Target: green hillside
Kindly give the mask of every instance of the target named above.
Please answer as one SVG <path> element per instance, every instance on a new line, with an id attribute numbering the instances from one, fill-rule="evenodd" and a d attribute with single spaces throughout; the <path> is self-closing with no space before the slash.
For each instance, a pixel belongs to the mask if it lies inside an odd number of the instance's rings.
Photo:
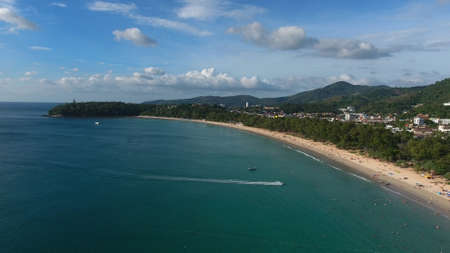
<path id="1" fill-rule="evenodd" d="M 417 113 L 427 113 L 433 116 L 450 118 L 450 107 L 444 107 L 442 103 L 450 102 L 450 79 L 446 79 L 427 86 L 404 88 L 397 88 L 386 86 L 375 86 L 353 85 L 347 82 L 337 82 L 322 88 L 298 93 L 294 95 L 290 96 L 274 98 L 259 98 L 244 95 L 223 97 L 213 96 L 196 97 L 191 99 L 173 100 L 162 100 L 147 102 L 145 104 L 222 104 L 229 107 L 242 107 L 247 101 L 252 105 L 274 105 L 281 106 L 286 112 L 324 112 L 337 111 L 339 108 L 351 105 L 359 112 L 374 113 L 402 113 L 406 111 L 410 112 L 404 116 Z"/>

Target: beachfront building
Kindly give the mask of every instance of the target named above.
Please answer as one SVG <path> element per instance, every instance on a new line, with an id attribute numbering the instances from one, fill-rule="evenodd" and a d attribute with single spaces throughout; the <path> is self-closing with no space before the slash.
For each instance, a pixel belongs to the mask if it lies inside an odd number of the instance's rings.
<path id="1" fill-rule="evenodd" d="M 350 121 L 354 118 L 352 118 L 352 114 L 348 112 L 345 112 L 344 115 L 344 120 L 346 121 Z"/>
<path id="2" fill-rule="evenodd" d="M 414 124 L 420 126 L 424 124 L 424 119 L 420 117 L 415 117 L 414 120 Z"/>
<path id="3" fill-rule="evenodd" d="M 346 106 L 348 107 L 338 109 L 344 113 L 348 112 L 350 113 L 355 111 L 355 108 L 352 106 Z"/>
<path id="4" fill-rule="evenodd" d="M 385 129 L 391 130 L 392 133 L 395 133 L 403 131 L 403 130 L 398 127 L 395 127 L 391 125 L 387 125 L 386 124 Z"/>
<path id="5" fill-rule="evenodd" d="M 450 133 L 450 125 L 439 125 L 438 127 L 438 131 L 445 133 Z"/>
<path id="6" fill-rule="evenodd" d="M 422 137 L 427 136 L 433 134 L 433 129 L 425 127 L 418 127 L 413 129 L 413 132 L 416 137 Z"/>
<path id="7" fill-rule="evenodd" d="M 418 114 L 414 119 L 414 124 L 420 126 L 425 124 L 425 120 L 428 120 L 429 118 L 429 116 L 425 114 Z"/>
<path id="8" fill-rule="evenodd" d="M 362 113 L 355 113 L 345 112 L 344 115 L 344 120 L 347 121 L 353 121 L 353 120 L 357 121 L 361 121 L 361 122 L 367 119 L 368 118 L 366 114 Z"/>
<path id="9" fill-rule="evenodd" d="M 439 119 L 438 124 L 443 125 L 450 125 L 450 119 Z"/>
<path id="10" fill-rule="evenodd" d="M 439 120 L 441 119 L 437 118 L 430 118 L 430 122 L 431 121 L 434 123 L 439 124 Z"/>

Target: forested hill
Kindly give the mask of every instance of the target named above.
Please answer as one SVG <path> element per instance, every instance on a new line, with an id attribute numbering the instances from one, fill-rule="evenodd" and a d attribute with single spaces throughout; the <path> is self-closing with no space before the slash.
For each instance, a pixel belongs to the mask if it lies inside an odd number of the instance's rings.
<path id="1" fill-rule="evenodd" d="M 259 98 L 247 95 L 227 96 L 223 97 L 215 96 L 204 96 L 187 99 L 171 100 L 160 100 L 144 102 L 146 104 L 211 104 L 209 105 L 218 104 L 223 104 L 227 106 L 237 106 L 235 107 L 243 106 L 247 102 L 254 105 L 256 104 L 265 105 L 276 105 L 286 103 L 301 104 L 305 103 L 320 102 L 330 98 L 342 96 L 364 94 L 370 91 L 378 90 L 387 88 L 391 89 L 386 86 L 371 86 L 353 85 L 347 82 L 342 81 L 334 83 L 323 88 L 302 92 L 291 96 L 272 98 Z"/>
<path id="2" fill-rule="evenodd" d="M 450 102 L 450 79 L 446 79 L 427 86 L 404 88 L 397 88 L 386 86 L 375 86 L 353 85 L 347 82 L 337 82 L 322 88 L 303 92 L 290 96 L 274 98 L 259 98 L 244 95 L 224 97 L 210 96 L 198 97 L 189 99 L 175 100 L 161 100 L 144 103 L 149 104 L 223 104 L 228 106 L 243 107 L 247 101 L 251 105 L 276 105 L 281 106 L 288 111 L 295 111 L 316 112 L 335 111 L 339 108 L 351 105 L 355 107 L 357 111 L 372 113 L 399 113 L 406 111 L 427 113 L 439 117 L 450 117 L 450 107 L 444 107 L 442 104 L 446 102 Z M 412 106 L 423 104 L 423 106 L 419 106 L 411 110 Z"/>
<path id="3" fill-rule="evenodd" d="M 51 115 L 78 116 L 122 116 L 137 115 L 146 110 L 152 105 L 161 104 L 177 105 L 182 104 L 199 104 L 212 105 L 223 104 L 228 107 L 243 107 L 247 101 L 252 105 L 277 105 L 287 113 L 298 112 L 335 112 L 340 108 L 351 105 L 355 107 L 357 111 L 369 113 L 400 113 L 407 118 L 419 113 L 427 113 L 434 117 L 450 118 L 450 106 L 444 106 L 443 103 L 450 102 L 450 79 L 446 79 L 432 85 L 420 87 L 404 88 L 395 88 L 384 86 L 366 86 L 354 85 L 344 82 L 338 82 L 320 89 L 300 93 L 288 97 L 260 99 L 252 96 L 208 97 L 200 97 L 186 100 L 158 101 L 151 103 L 136 104 L 114 103 L 73 103 L 53 108 L 50 112 Z"/>
<path id="4" fill-rule="evenodd" d="M 251 104 L 257 104 L 261 102 L 259 98 L 247 95 L 238 95 L 236 96 L 229 96 L 225 97 L 215 96 L 202 96 L 189 99 L 169 100 L 159 100 L 148 102 L 144 102 L 144 104 L 155 104 L 159 105 L 166 104 L 174 104 L 172 105 L 181 104 L 202 104 L 217 105 L 222 104 L 228 107 L 239 107 L 244 106 L 247 101 Z"/>

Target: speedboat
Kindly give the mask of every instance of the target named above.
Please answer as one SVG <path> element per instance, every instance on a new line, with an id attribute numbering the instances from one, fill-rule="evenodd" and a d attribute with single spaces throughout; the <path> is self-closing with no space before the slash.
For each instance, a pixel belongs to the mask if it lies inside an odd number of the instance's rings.
<path id="1" fill-rule="evenodd" d="M 248 170 L 251 171 L 256 171 L 256 168 L 254 167 L 249 167 Z"/>
<path id="2" fill-rule="evenodd" d="M 100 122 L 96 121 L 95 124 L 97 126 L 101 125 L 100 124 Z"/>

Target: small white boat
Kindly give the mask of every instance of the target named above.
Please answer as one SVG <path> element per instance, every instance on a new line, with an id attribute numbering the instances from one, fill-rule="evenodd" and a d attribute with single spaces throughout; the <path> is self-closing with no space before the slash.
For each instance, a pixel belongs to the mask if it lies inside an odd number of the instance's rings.
<path id="1" fill-rule="evenodd" d="M 251 171 L 256 171 L 256 168 L 254 167 L 249 167 L 248 170 Z"/>
<path id="2" fill-rule="evenodd" d="M 97 126 L 101 125 L 100 124 L 100 122 L 96 121 L 95 124 Z"/>

